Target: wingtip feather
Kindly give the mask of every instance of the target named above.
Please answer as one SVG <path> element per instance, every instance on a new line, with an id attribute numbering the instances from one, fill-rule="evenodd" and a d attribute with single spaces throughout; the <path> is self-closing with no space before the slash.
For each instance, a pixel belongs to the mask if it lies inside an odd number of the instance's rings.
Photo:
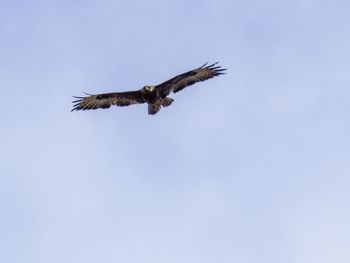
<path id="1" fill-rule="evenodd" d="M 204 68 L 209 62 L 208 61 L 200 67 L 198 68 Z"/>

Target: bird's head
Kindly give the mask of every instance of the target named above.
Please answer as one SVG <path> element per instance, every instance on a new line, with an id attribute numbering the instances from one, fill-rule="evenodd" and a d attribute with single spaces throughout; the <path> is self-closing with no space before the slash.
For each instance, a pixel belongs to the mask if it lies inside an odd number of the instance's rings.
<path id="1" fill-rule="evenodd" d="M 142 92 L 147 93 L 151 93 L 155 90 L 155 86 L 149 86 L 151 85 L 147 86 L 144 86 L 141 90 Z"/>

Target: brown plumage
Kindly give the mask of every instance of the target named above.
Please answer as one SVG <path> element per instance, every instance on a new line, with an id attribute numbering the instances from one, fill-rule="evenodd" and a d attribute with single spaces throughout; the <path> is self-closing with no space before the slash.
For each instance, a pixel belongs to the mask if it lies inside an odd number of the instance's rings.
<path id="1" fill-rule="evenodd" d="M 86 110 L 102 108 L 108 108 L 113 105 L 120 106 L 126 106 L 134 104 L 148 103 L 148 113 L 152 115 L 156 114 L 160 109 L 162 107 L 170 106 L 174 100 L 171 98 L 167 97 L 171 92 L 175 93 L 195 83 L 209 79 L 219 75 L 224 74 L 225 69 L 222 68 L 215 63 L 211 65 L 207 66 L 207 63 L 198 68 L 179 75 L 155 86 L 146 86 L 139 90 L 135 91 L 122 92 L 106 93 L 94 95 L 86 94 L 90 96 L 84 97 L 73 97 L 78 99 L 73 101 L 74 105 L 72 111 L 77 110 Z"/>

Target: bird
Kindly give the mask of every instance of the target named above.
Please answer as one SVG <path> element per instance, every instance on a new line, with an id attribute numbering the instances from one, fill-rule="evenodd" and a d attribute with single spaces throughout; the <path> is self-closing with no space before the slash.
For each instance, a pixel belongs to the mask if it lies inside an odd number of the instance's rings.
<path id="1" fill-rule="evenodd" d="M 139 104 L 148 103 L 148 114 L 151 115 L 158 113 L 161 108 L 170 106 L 175 100 L 169 97 L 171 92 L 176 93 L 187 87 L 199 82 L 207 80 L 220 75 L 225 74 L 225 69 L 218 65 L 218 62 L 208 65 L 208 62 L 200 67 L 178 75 L 158 85 L 147 85 L 138 90 L 133 91 L 93 94 L 84 93 L 88 96 L 81 97 L 73 96 L 76 100 L 73 101 L 73 108 L 71 111 L 103 109 L 109 108 L 113 105 L 120 106 L 127 106 L 135 104 Z"/>

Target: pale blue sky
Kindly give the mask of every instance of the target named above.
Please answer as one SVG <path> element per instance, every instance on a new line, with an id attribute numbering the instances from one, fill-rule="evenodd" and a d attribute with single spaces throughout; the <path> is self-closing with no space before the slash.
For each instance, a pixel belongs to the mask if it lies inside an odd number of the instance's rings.
<path id="1" fill-rule="evenodd" d="M 336 0 L 256 1 L 213 0 L 193 1 L 3 1 L 0 10 L 0 84 L 2 100 L 0 107 L 1 128 L 0 133 L 0 262 L 13 263 L 100 262 L 141 263 L 210 262 L 271 263 L 350 262 L 350 120 L 349 116 L 350 82 L 350 1 Z M 173 96 L 175 103 L 154 116 L 148 116 L 146 105 L 70 113 L 72 95 L 139 89 L 146 84 L 156 84 L 205 63 L 218 61 L 228 69 L 227 74 L 193 86 Z"/>

